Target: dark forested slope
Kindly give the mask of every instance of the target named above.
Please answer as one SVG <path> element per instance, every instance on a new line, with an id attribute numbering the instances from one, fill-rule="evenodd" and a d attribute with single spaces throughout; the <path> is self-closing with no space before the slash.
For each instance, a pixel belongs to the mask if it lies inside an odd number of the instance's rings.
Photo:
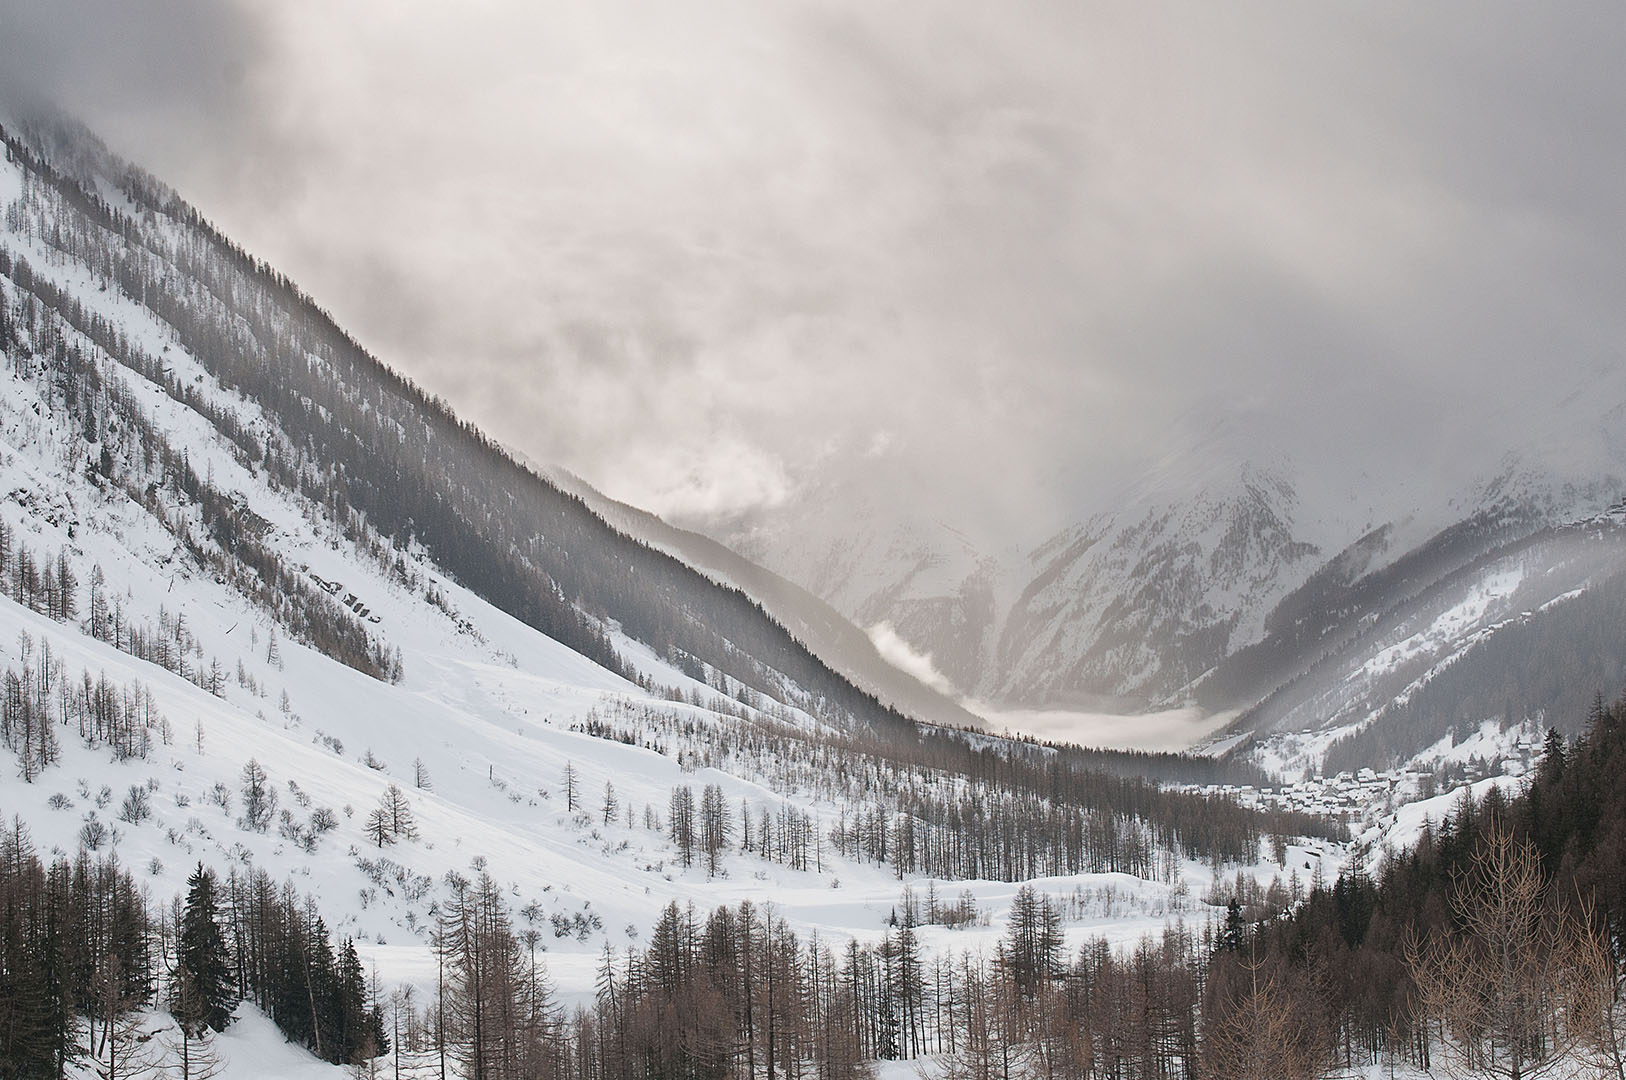
<path id="1" fill-rule="evenodd" d="M 3 274 L 107 350 L 154 372 L 171 395 L 206 413 L 265 476 L 324 505 L 349 536 L 377 536 L 400 552 L 423 550 L 460 582 L 503 610 L 610 668 L 624 670 L 606 631 L 613 626 L 694 674 L 708 667 L 771 699 L 809 709 L 829 721 L 908 733 L 907 720 L 835 674 L 740 591 L 719 586 L 677 560 L 618 533 L 581 502 L 522 466 L 446 406 L 375 359 L 287 279 L 236 246 L 166 187 L 108 154 L 83 132 L 55 127 L 3 135 L 8 159 L 25 166 L 27 188 L 13 213 L 68 259 L 83 265 L 160 318 L 221 384 L 260 406 L 276 425 L 271 432 L 236 428 L 229 413 L 213 409 L 97 313 L 8 258 Z M 53 163 L 69 162 L 71 177 Z"/>

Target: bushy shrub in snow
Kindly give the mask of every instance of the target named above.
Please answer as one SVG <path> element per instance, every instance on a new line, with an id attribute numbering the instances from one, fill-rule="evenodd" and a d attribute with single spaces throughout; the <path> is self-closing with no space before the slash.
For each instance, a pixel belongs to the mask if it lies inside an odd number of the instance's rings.
<path id="1" fill-rule="evenodd" d="M 119 819 L 132 824 L 137 824 L 151 817 L 152 811 L 148 788 L 138 785 L 131 785 L 121 805 Z"/>
<path id="2" fill-rule="evenodd" d="M 88 814 L 79 831 L 79 841 L 87 850 L 94 851 L 98 850 L 109 840 L 109 832 L 106 824 L 99 820 L 93 811 Z"/>

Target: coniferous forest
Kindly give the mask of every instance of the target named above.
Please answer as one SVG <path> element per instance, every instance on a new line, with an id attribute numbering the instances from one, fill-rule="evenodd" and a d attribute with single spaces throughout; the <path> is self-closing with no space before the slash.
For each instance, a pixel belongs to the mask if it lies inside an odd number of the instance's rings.
<path id="1" fill-rule="evenodd" d="M 1375 1064 L 1446 1070 L 1452 1075 L 1532 1077 L 1558 1065 L 1614 1076 L 1626 1065 L 1626 1024 L 1618 957 L 1626 940 L 1626 791 L 1626 704 L 1597 701 L 1576 743 L 1551 733 L 1539 770 L 1519 796 L 1464 799 L 1409 848 L 1374 855 L 1285 908 L 1233 896 L 1223 922 L 1172 927 L 1127 949 L 1097 941 L 1069 954 L 1062 943 L 1060 900 L 1023 885 L 992 954 L 925 954 L 917 932 L 965 916 L 962 903 L 904 890 L 875 943 L 799 938 L 768 905 L 667 906 L 641 949 L 603 951 L 593 1003 L 568 1011 L 554 999 L 538 932 L 518 925 L 491 876 L 451 877 L 434 928 L 438 991 L 427 999 L 368 985 L 351 942 L 333 943 L 315 906 L 260 871 L 218 878 L 200 865 L 173 904 L 152 906 L 117 862 L 88 854 L 43 863 L 16 822 L 0 838 L 0 1076 L 57 1077 L 68 1059 L 93 1054 L 114 1075 L 137 1075 L 141 1008 L 162 1008 L 175 1018 L 183 1049 L 201 1063 L 239 1000 L 255 1002 L 291 1040 L 330 1061 L 400 1067 L 402 1075 L 437 1076 L 449 1061 L 460 1076 L 492 1078 L 859 1077 L 871 1061 L 936 1055 L 951 1077 L 1143 1078 L 1320 1077 Z"/>

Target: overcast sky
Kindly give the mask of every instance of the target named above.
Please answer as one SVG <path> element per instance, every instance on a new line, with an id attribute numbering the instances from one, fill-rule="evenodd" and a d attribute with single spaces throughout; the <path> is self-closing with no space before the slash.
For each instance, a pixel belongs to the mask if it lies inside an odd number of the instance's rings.
<path id="1" fill-rule="evenodd" d="M 288 272 L 382 357 L 526 455 L 567 466 L 614 495 L 674 515 L 736 510 L 785 498 L 811 477 L 867 472 L 1045 524 L 1064 518 L 1198 417 L 1229 415 L 1244 434 L 1375 470 L 1447 471 L 1490 449 L 1525 401 L 1622 363 L 1626 302 L 1626 15 L 1618 3 L 989 3 L 979 0 L 622 2 L 295 0 L 236 5 L 206 0 L 0 0 L 0 80 L 57 101 L 171 184 L 246 246 Z"/>

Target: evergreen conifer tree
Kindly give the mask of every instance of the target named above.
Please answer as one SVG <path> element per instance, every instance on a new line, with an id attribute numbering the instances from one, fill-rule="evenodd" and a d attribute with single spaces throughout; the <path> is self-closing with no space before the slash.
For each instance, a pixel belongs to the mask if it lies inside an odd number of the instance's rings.
<path id="1" fill-rule="evenodd" d="M 180 1024 L 194 1036 L 204 1027 L 220 1032 L 230 1023 L 237 1000 L 235 982 L 226 943 L 217 919 L 216 883 L 213 873 L 199 864 L 188 880 L 188 895 L 182 913 L 177 939 L 175 983 L 171 993 L 170 1010 Z"/>
<path id="2" fill-rule="evenodd" d="M 1226 918 L 1218 939 L 1218 949 L 1227 952 L 1239 952 L 1245 946 L 1247 934 L 1246 925 L 1243 919 L 1239 900 L 1234 895 L 1228 902 Z"/>

